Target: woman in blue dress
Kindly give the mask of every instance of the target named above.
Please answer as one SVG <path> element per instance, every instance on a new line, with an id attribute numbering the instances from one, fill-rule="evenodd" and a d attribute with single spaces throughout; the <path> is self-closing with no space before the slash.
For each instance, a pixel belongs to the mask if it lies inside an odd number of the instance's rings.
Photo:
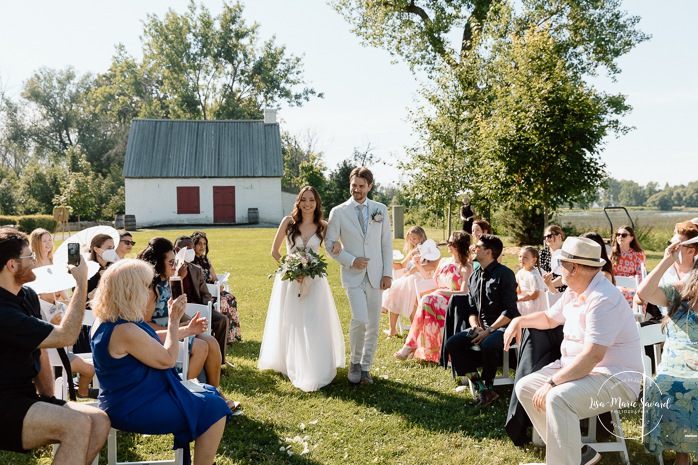
<path id="1" fill-rule="evenodd" d="M 647 383 L 643 441 L 647 450 L 653 453 L 660 453 L 664 450 L 676 450 L 676 465 L 688 465 L 692 463 L 690 454 L 698 450 L 698 323 L 697 315 L 698 307 L 698 268 L 694 266 L 686 280 L 663 286 L 658 285 L 662 277 L 684 251 L 686 247 L 697 248 L 697 244 L 681 245 L 681 241 L 687 238 L 679 236 L 665 251 L 664 257 L 659 264 L 642 282 L 638 289 L 637 294 L 642 300 L 669 309 L 662 323 L 666 338 L 661 359 L 654 382 Z"/>
<path id="2" fill-rule="evenodd" d="M 178 338 L 181 334 L 178 323 L 186 307 L 186 295 L 168 302 L 170 323 L 163 344 L 154 329 L 144 322 L 144 315 L 151 293 L 149 288 L 153 279 L 154 269 L 142 260 L 124 259 L 111 266 L 103 275 L 93 305 L 93 311 L 98 319 L 93 329 L 92 344 L 95 367 L 100 383 L 99 407 L 109 415 L 113 427 L 123 431 L 147 434 L 174 434 L 174 446 L 185 450 L 185 460 L 189 463 L 189 442 L 195 440 L 195 465 L 212 465 L 230 410 L 226 402 L 212 386 L 205 385 L 205 392 L 193 393 L 182 385 L 174 367 L 178 352 Z"/>

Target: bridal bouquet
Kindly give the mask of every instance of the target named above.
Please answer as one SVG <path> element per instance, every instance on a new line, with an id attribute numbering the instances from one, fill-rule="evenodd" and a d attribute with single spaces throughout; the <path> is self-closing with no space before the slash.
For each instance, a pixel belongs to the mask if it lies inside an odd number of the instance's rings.
<path id="1" fill-rule="evenodd" d="M 275 272 L 269 275 L 270 278 L 276 275 L 281 275 L 281 280 L 295 280 L 301 277 L 323 277 L 327 276 L 327 261 L 310 249 L 296 249 L 291 253 L 282 257 L 281 264 Z"/>

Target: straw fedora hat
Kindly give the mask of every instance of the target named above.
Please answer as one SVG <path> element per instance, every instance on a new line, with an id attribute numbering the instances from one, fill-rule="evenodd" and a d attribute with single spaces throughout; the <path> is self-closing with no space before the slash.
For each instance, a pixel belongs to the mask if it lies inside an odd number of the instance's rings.
<path id="1" fill-rule="evenodd" d="M 431 239 L 427 239 L 426 241 L 419 246 L 419 252 L 421 258 L 429 261 L 437 260 L 441 256 L 440 251 L 436 245 L 435 241 Z"/>
<path id="2" fill-rule="evenodd" d="M 607 262 L 601 258 L 601 246 L 593 240 L 587 238 L 573 237 L 568 237 L 564 242 L 561 249 L 561 254 L 558 260 L 594 267 L 601 267 Z"/>

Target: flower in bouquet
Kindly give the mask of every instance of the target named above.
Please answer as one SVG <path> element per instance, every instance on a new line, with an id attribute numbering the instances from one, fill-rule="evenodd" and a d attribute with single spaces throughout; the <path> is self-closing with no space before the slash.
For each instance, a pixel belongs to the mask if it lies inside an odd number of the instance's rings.
<path id="1" fill-rule="evenodd" d="M 276 275 L 281 275 L 281 280 L 296 280 L 297 278 L 306 277 L 314 278 L 327 276 L 327 264 L 326 260 L 311 249 L 297 249 L 290 253 L 282 257 L 280 265 L 276 271 L 268 276 L 271 278 Z"/>

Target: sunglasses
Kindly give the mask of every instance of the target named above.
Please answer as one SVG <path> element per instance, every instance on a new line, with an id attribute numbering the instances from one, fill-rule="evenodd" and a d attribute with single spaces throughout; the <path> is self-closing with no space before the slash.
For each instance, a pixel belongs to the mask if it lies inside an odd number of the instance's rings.
<path id="1" fill-rule="evenodd" d="M 560 235 L 557 233 L 551 233 L 544 235 L 544 239 L 547 240 L 548 240 L 554 237 Z"/>
<path id="2" fill-rule="evenodd" d="M 616 236 L 619 237 L 625 238 L 629 236 L 632 236 L 628 233 L 616 233 Z"/>
<path id="3" fill-rule="evenodd" d="M 136 244 L 136 242 L 134 241 L 124 240 L 119 241 L 127 245 L 128 246 L 135 246 Z"/>

